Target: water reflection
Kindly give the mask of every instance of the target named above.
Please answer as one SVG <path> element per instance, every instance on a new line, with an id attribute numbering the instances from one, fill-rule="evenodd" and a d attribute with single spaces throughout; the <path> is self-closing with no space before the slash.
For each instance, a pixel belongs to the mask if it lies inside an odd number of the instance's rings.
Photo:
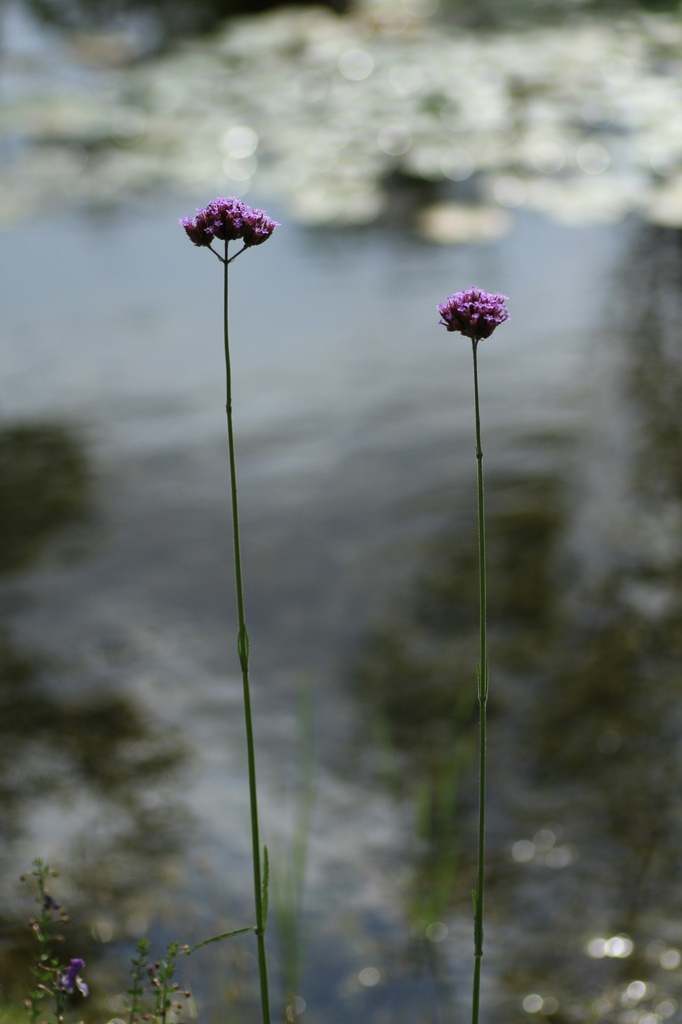
<path id="1" fill-rule="evenodd" d="M 83 451 L 75 438 L 60 424 L 7 427 L 0 433 L 0 533 L 2 540 L 0 551 L 0 573 L 20 569 L 30 564 L 40 553 L 46 541 L 52 537 L 55 531 L 83 515 L 87 508 L 89 497 L 88 469 Z"/>
<path id="2" fill-rule="evenodd" d="M 607 569 L 575 586 L 574 602 L 568 600 L 559 645 L 550 662 L 547 686 L 537 700 L 533 740 L 536 780 L 566 794 L 557 807 L 570 820 L 581 854 L 575 881 L 598 892 L 588 921 L 633 938 L 624 954 L 604 944 L 606 957 L 616 957 L 609 975 L 614 983 L 641 973 L 648 983 L 676 993 L 675 979 L 656 970 L 646 952 L 653 939 L 676 940 L 677 889 L 680 879 L 678 806 L 680 797 L 678 739 L 680 632 L 680 455 L 682 451 L 677 398 L 682 387 L 679 339 L 675 315 L 679 307 L 682 258 L 679 236 L 673 232 L 648 230 L 641 233 L 621 277 L 623 304 L 616 325 L 622 331 L 627 353 L 621 384 L 626 401 L 624 420 L 632 453 L 621 471 L 628 510 L 627 531 L 601 527 L 611 555 Z M 618 967 L 618 958 L 631 952 L 632 958 Z"/>
<path id="3" fill-rule="evenodd" d="M 40 653 L 40 637 L 34 637 L 35 652 L 13 637 L 10 624 L 13 606 L 8 590 L 4 597 L 0 627 L 0 860 L 4 878 L 27 865 L 20 858 L 48 848 L 66 870 L 54 889 L 72 909 L 73 924 L 66 930 L 65 954 L 84 956 L 92 964 L 95 996 L 103 979 L 96 967 L 102 945 L 145 933 L 149 923 L 145 914 L 153 913 L 155 881 L 166 873 L 172 856 L 180 852 L 188 816 L 173 788 L 186 752 L 177 732 L 156 726 L 126 694 L 104 689 L 89 677 L 83 693 L 78 691 L 71 667 L 48 662 Z M 69 530 L 84 523 L 92 506 L 91 471 L 79 437 L 60 424 L 21 424 L 0 431 L 0 528 L 3 540 L 0 570 L 15 575 L 47 557 L 63 561 L 74 557 L 75 546 L 64 542 Z M 0 958 L 0 985 L 5 999 L 19 1003 L 30 986 L 28 970 L 34 941 L 25 924 L 26 908 L 10 905 L 2 911 L 3 952 Z M 96 1002 L 83 1012 L 95 1013 Z"/>
<path id="4" fill-rule="evenodd" d="M 526 1017 L 652 1024 L 674 1014 L 680 997 L 680 771 L 679 744 L 682 478 L 682 352 L 678 338 L 682 297 L 682 244 L 677 233 L 643 228 L 621 271 L 610 344 L 616 369 L 604 418 L 596 415 L 592 440 L 568 444 L 565 472 L 493 476 L 488 487 L 491 698 L 490 932 L 498 984 L 498 1009 L 513 1020 Z M 411 881 L 403 907 L 409 920 L 433 921 L 464 913 L 473 878 L 475 780 L 470 761 L 474 738 L 477 586 L 472 482 L 452 500 L 459 517 L 424 556 L 424 566 L 410 591 L 366 641 L 356 669 L 356 694 L 370 712 L 392 768 L 386 779 L 409 817 L 415 839 Z M 582 483 L 572 469 L 575 450 L 582 451 Z M 592 536 L 587 544 L 575 542 L 588 519 Z M 604 501 L 605 488 L 618 498 Z"/>
<path id="5" fill-rule="evenodd" d="M 577 988 L 607 998 L 606 970 L 629 967 L 641 944 L 633 930 L 634 956 L 593 958 L 583 952 L 591 939 L 624 939 L 624 925 L 606 916 L 586 930 L 574 921 L 572 880 L 584 861 L 582 841 L 556 797 L 530 775 L 534 751 L 521 742 L 570 610 L 560 597 L 585 571 L 574 553 L 576 507 L 585 504 L 576 480 L 593 456 L 580 437 L 543 433 L 544 425 L 583 423 L 586 343 L 610 252 L 629 235 L 569 235 L 527 218 L 524 231 L 486 254 L 401 246 L 382 233 L 291 238 L 265 270 L 244 264 L 236 333 L 249 340 L 240 356 L 243 488 L 254 650 L 258 658 L 258 716 L 267 839 L 288 833 L 291 817 L 281 791 L 296 740 L 292 679 L 308 672 L 316 688 L 320 796 L 305 899 L 311 943 L 301 989 L 309 1018 L 338 1019 L 452 1020 L 469 999 L 471 858 L 475 773 L 470 768 L 475 647 L 475 565 L 470 579 L 474 486 L 466 353 L 423 331 L 434 282 L 480 275 L 517 295 L 512 341 L 487 352 L 487 407 L 491 414 L 489 503 L 495 562 L 495 779 L 500 781 L 492 817 L 490 927 L 490 983 L 510 996 L 502 1017 L 526 1019 L 521 1000 L 536 994 L 544 1012 L 566 999 L 560 950 L 549 977 L 523 950 L 523 936 L 542 952 L 567 928 Z M 15 267 L 30 266 L 52 304 L 49 324 L 27 300 L 16 332 L 7 306 L 14 360 L 5 403 L 24 415 L 47 401 L 79 418 L 99 443 L 95 480 L 109 500 L 97 523 L 69 524 L 45 546 L 42 566 L 6 582 L 3 591 L 26 602 L 11 620 L 14 645 L 51 653 L 35 679 L 51 698 L 83 704 L 94 680 L 147 704 L 144 726 L 161 714 L 179 724 L 197 752 L 189 788 L 199 824 L 184 835 L 193 854 L 181 860 L 182 937 L 191 940 L 244 924 L 240 895 L 248 890 L 239 681 L 225 674 L 231 648 L 223 429 L 210 283 L 188 315 L 179 297 L 196 286 L 189 261 L 173 269 L 175 209 L 96 226 L 96 256 L 75 225 L 45 225 L 44 248 L 24 255 L 25 231 L 7 239 Z M 403 587 L 417 544 L 443 523 L 443 507 L 454 509 L 446 536 L 428 545 L 409 597 L 396 603 L 361 660 L 368 695 L 354 705 L 337 684 L 337 667 L 396 579 Z M 248 941 L 191 961 L 190 988 L 220 1016 L 226 981 L 248 1020 L 253 976 Z M 90 942 L 115 954 L 120 939 L 154 919 L 144 885 L 117 919 L 118 890 L 106 882 L 80 905 Z M 346 744 L 358 711 L 371 723 L 368 748 L 383 782 L 376 785 Z M 266 273 L 275 290 L 281 330 L 251 319 Z M 651 963 L 664 978 L 681 940 L 654 928 L 652 940 L 665 943 Z M 51 568 L 68 535 L 92 556 Z M 159 889 L 167 879 L 150 855 L 139 865 L 129 866 Z M 320 337 L 319 308 L 335 308 L 346 295 L 349 319 L 331 321 Z M 72 282 L 84 283 L 99 318 L 87 317 Z M 139 259 L 148 249 L 165 252 L 157 273 Z M 616 726 L 606 725 L 596 741 L 613 748 Z M 533 856 L 517 861 L 511 848 L 527 842 Z M 623 984 L 651 977 L 642 970 L 625 976 Z M 505 949 L 520 949 L 509 969 Z"/>
<path id="6" fill-rule="evenodd" d="M 411 949 L 417 963 L 424 960 L 436 979 L 448 976 L 448 958 L 441 957 L 439 944 L 448 934 L 442 918 L 469 902 L 475 851 L 475 783 L 472 765 L 477 729 L 475 665 L 478 644 L 476 534 L 473 479 L 465 482 L 454 503 L 462 511 L 447 533 L 430 546 L 410 596 L 367 642 L 356 669 L 357 693 L 382 725 L 386 748 L 393 750 L 393 790 L 412 820 L 416 845 L 412 880 L 406 891 L 405 910 L 413 937 L 420 941 Z M 513 682 L 523 672 L 534 672 L 552 636 L 556 617 L 556 548 L 564 520 L 559 481 L 552 476 L 525 474 L 491 477 L 488 487 L 489 582 L 489 621 L 491 662 L 505 670 L 503 680 L 491 692 L 490 712 L 496 772 L 502 767 L 498 746 L 508 746 L 511 737 L 499 736 L 506 729 Z M 440 984 L 438 1003 L 449 1020 L 452 1014 L 452 996 Z M 491 791 L 491 807 L 498 820 L 505 815 L 498 795 Z M 499 835 L 491 844 L 495 860 Z M 539 849 L 547 836 L 537 835 Z"/>

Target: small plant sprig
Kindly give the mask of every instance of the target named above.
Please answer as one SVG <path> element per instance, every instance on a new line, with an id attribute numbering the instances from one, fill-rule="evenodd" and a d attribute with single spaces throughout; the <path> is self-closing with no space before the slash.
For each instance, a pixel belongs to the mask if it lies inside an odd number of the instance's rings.
<path id="1" fill-rule="evenodd" d="M 177 1014 L 183 1007 L 182 1001 L 177 998 L 179 993 L 186 999 L 190 998 L 190 991 L 180 991 L 180 985 L 174 982 L 178 956 L 181 951 L 180 943 L 175 941 L 168 944 L 165 958 L 156 961 L 148 970 L 151 988 L 155 996 L 155 1004 L 152 1016 L 156 1024 L 166 1024 L 169 1013 Z M 145 1015 L 143 1019 L 149 1019 L 149 1015 Z M 179 1020 L 176 1024 L 184 1024 Z"/>
<path id="2" fill-rule="evenodd" d="M 58 876 L 56 872 L 38 858 L 33 863 L 33 871 L 28 875 L 21 876 L 23 882 L 29 877 L 35 878 L 38 889 L 37 903 L 40 909 L 39 916 L 30 918 L 29 924 L 39 944 L 39 952 L 30 970 L 36 980 L 35 986 L 29 993 L 25 1006 L 31 1024 L 38 1024 L 43 1002 L 48 996 L 53 999 L 56 1024 L 64 1022 L 64 1009 L 67 995 L 78 989 L 84 996 L 88 996 L 88 988 L 79 975 L 85 964 L 83 958 L 72 958 L 68 967 L 62 964 L 59 958 L 53 954 L 52 943 L 62 941 L 62 936 L 53 933 L 52 929 L 55 924 L 67 923 L 69 919 L 64 908 L 60 906 L 48 891 L 48 878 Z"/>
<path id="3" fill-rule="evenodd" d="M 78 989 L 84 996 L 88 996 L 88 987 L 79 975 L 86 963 L 82 958 L 72 958 L 68 966 L 62 964 L 52 949 L 52 944 L 63 939 L 52 932 L 53 924 L 69 922 L 68 915 L 48 891 L 48 878 L 58 874 L 39 859 L 35 859 L 32 873 L 22 876 L 22 882 L 31 877 L 36 879 L 38 891 L 37 902 L 40 909 L 39 915 L 30 918 L 29 924 L 39 943 L 39 952 L 31 969 L 36 983 L 24 1005 L 31 1024 L 46 1024 L 43 1006 L 46 997 L 54 999 L 55 1024 L 63 1024 L 67 996 Z M 176 941 L 167 944 L 166 956 L 149 965 L 150 942 L 142 937 L 137 943 L 131 962 L 131 988 L 127 990 L 130 998 L 125 1007 L 129 1024 L 141 1021 L 152 1021 L 156 1024 L 168 1024 L 171 1014 L 175 1024 L 183 1024 L 176 1018 L 183 1005 L 179 996 L 189 999 L 191 995 L 174 982 L 178 956 L 193 951 Z M 145 1006 L 146 983 L 148 978 L 154 999 L 153 1011 Z M 198 944 L 198 948 L 226 937 L 219 935 Z M 235 932 L 253 931 L 252 926 Z"/>
<path id="4" fill-rule="evenodd" d="M 510 317 L 505 304 L 507 297 L 498 293 L 490 294 L 475 287 L 449 296 L 438 308 L 442 323 L 449 332 L 459 332 L 472 341 L 475 421 L 475 449 L 477 468 L 477 499 L 479 574 L 480 654 L 477 670 L 479 713 L 479 799 L 478 862 L 476 888 L 473 893 L 474 919 L 474 967 L 472 1009 L 472 1024 L 478 1024 L 479 1013 L 481 968 L 483 953 L 483 934 L 485 842 L 486 778 L 486 716 L 488 696 L 488 672 L 486 616 L 487 610 L 483 459 L 478 376 L 478 345 L 480 340 L 489 337 L 497 327 Z"/>
<path id="5" fill-rule="evenodd" d="M 136 1018 L 141 1017 L 145 1011 L 142 1001 L 145 991 L 145 983 L 150 945 L 149 940 L 141 937 L 136 944 L 135 954 L 131 959 L 131 971 L 132 983 L 131 988 L 127 990 L 130 999 L 126 1007 L 129 1024 L 134 1024 Z"/>
<path id="6" fill-rule="evenodd" d="M 196 213 L 194 218 L 184 217 L 180 222 L 190 240 L 197 246 L 209 249 L 223 265 L 223 327 L 226 374 L 226 407 L 232 514 L 233 544 L 238 622 L 237 651 L 242 674 L 249 785 L 255 913 L 255 931 L 257 946 L 262 1020 L 264 1024 L 270 1024 L 271 1017 L 265 941 L 267 883 L 265 877 L 266 865 L 261 858 L 256 777 L 255 751 L 249 670 L 249 640 L 246 626 L 238 506 L 232 402 L 232 376 L 229 339 L 228 310 L 228 270 L 231 263 L 249 248 L 266 242 L 278 225 L 262 211 L 253 209 L 234 197 L 218 198 Z M 244 246 L 229 257 L 229 242 L 241 240 Z M 224 256 L 211 247 L 214 241 L 224 241 Z"/>

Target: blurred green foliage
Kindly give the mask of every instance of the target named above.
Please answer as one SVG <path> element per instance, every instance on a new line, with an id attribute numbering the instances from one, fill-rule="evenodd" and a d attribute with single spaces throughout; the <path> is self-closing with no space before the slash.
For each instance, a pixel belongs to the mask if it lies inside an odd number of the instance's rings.
<path id="1" fill-rule="evenodd" d="M 284 4 L 286 0 L 30 0 L 31 7 L 42 20 L 65 29 L 100 28 L 114 26 L 128 15 L 144 13 L 156 24 L 162 38 L 180 35 L 188 31 L 208 31 L 223 19 L 232 15 L 257 13 Z M 576 14 L 589 13 L 614 16 L 639 10 L 650 11 L 670 11 L 679 9 L 678 0 L 477 0 L 473 3 L 462 0 L 440 0 L 436 14 L 464 27 L 480 29 L 513 28 L 558 21 Z M 308 0 L 343 12 L 354 5 L 348 0 Z"/>

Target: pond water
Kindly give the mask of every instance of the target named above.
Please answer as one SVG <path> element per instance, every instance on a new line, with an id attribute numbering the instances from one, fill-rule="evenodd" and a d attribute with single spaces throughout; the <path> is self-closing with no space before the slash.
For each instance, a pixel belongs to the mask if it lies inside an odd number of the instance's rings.
<path id="1" fill-rule="evenodd" d="M 480 348 L 490 544 L 491 692 L 489 874 L 484 995 L 487 1018 L 655 1024 L 676 1018 L 682 980 L 679 848 L 680 529 L 682 513 L 679 314 L 682 249 L 676 231 L 634 222 L 569 229 L 522 211 L 509 235 L 485 247 L 428 246 L 398 222 L 370 228 L 304 229 L 268 203 L 282 225 L 270 241 L 233 265 L 231 306 L 239 478 L 263 828 L 273 858 L 272 969 L 279 1000 L 310 1022 L 465 1021 L 470 987 L 475 836 L 475 489 L 470 354 L 464 341 L 438 327 L 435 305 L 452 291 L 475 283 L 510 295 L 511 320 Z M 3 945 L 0 982 L 8 998 L 20 997 L 28 951 L 27 896 L 13 880 L 37 854 L 63 869 L 56 886 L 73 914 L 66 952 L 85 956 L 93 998 L 72 1011 L 94 1021 L 122 1015 L 125 961 L 136 936 L 192 942 L 250 921 L 247 783 L 231 568 L 218 264 L 186 241 L 176 222 L 193 204 L 158 192 L 104 209 L 47 214 L 3 228 L 0 310 L 0 513 L 3 536 L 0 659 Z M 194 954 L 182 967 L 201 1019 L 255 1019 L 255 962 L 249 936 Z"/>
<path id="2" fill-rule="evenodd" d="M 339 1020 L 350 1012 L 377 1018 L 461 1019 L 468 993 L 475 776 L 471 768 L 475 598 L 471 529 L 474 473 L 467 345 L 438 328 L 434 304 L 454 287 L 474 281 L 509 293 L 512 319 L 482 350 L 484 421 L 489 488 L 494 714 L 492 729 L 488 1003 L 519 1019 L 528 992 L 559 1004 L 555 1014 L 583 1019 L 598 996 L 625 1013 L 613 990 L 620 981 L 656 980 L 646 1010 L 673 999 L 677 972 L 645 960 L 647 942 L 675 949 L 673 813 L 675 738 L 676 466 L 673 407 L 675 355 L 628 277 L 634 259 L 639 282 L 665 243 L 674 264 L 676 235 L 650 238 L 642 228 L 565 230 L 529 215 L 509 238 L 488 249 L 439 250 L 387 230 L 325 234 L 287 226 L 234 266 L 232 313 L 241 494 L 264 830 L 281 874 L 286 873 L 312 754 L 300 735 L 300 695 L 312 694 L 315 791 L 305 883 L 302 991 L 312 1020 Z M 181 933 L 189 941 L 242 922 L 249 912 L 247 797 L 239 686 L 235 661 L 222 392 L 219 267 L 177 230 L 181 203 L 161 199 L 105 217 L 61 216 L 4 232 L 2 410 L 8 436 L 23 423 L 26 440 L 76 489 L 68 525 L 39 533 L 23 570 L 5 576 L 6 703 L 25 738 L 3 766 L 9 817 L 6 881 L 37 852 L 66 868 L 66 888 L 101 984 L 136 932 Z M 248 941 L 239 940 L 187 970 L 200 1009 L 217 1011 L 228 983 L 247 1005 L 252 980 Z M 624 933 L 636 944 L 631 957 L 589 958 L 584 944 Z M 16 661 L 26 660 L 23 713 L 16 709 Z M 70 447 L 88 462 L 85 483 L 68 468 Z M 36 701 L 49 711 L 31 729 Z M 628 334 L 644 317 L 650 334 Z"/>

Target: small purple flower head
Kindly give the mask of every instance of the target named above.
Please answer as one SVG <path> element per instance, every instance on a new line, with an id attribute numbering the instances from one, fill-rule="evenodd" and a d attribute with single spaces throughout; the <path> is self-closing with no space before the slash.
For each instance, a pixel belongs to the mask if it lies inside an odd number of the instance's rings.
<path id="1" fill-rule="evenodd" d="M 261 244 L 269 238 L 275 229 L 279 225 L 263 211 L 255 209 L 249 207 L 245 207 L 245 211 L 241 236 L 244 240 L 245 246 L 252 246 Z"/>
<path id="2" fill-rule="evenodd" d="M 459 332 L 470 338 L 476 343 L 482 338 L 488 338 L 499 325 L 510 318 L 505 304 L 507 297 L 498 293 L 489 293 L 473 287 L 454 294 L 437 307 L 441 317 L 440 323 L 444 325 L 449 332 Z"/>
<path id="3" fill-rule="evenodd" d="M 79 972 L 85 967 L 85 961 L 80 958 L 72 958 L 69 966 L 66 971 L 61 974 L 59 981 L 59 989 L 67 993 L 72 993 L 76 987 L 85 997 L 90 993 L 87 985 L 79 976 Z"/>
<path id="4" fill-rule="evenodd" d="M 213 237 L 225 241 L 233 241 L 243 237 L 243 231 L 244 219 L 249 209 L 239 200 L 233 197 L 226 198 L 220 197 L 208 204 L 203 212 L 212 225 Z"/>
<path id="5" fill-rule="evenodd" d="M 262 211 L 251 208 L 235 197 L 219 197 L 197 212 L 194 218 L 182 218 L 180 222 L 192 242 L 198 246 L 210 246 L 213 240 L 232 241 L 242 239 L 246 247 L 260 244 L 268 239 L 278 224 Z"/>
<path id="6" fill-rule="evenodd" d="M 207 211 L 203 209 L 199 209 L 195 218 L 185 217 L 178 221 L 185 230 L 188 237 L 196 246 L 210 246 L 213 240 L 214 235 L 212 222 L 207 216 Z"/>

